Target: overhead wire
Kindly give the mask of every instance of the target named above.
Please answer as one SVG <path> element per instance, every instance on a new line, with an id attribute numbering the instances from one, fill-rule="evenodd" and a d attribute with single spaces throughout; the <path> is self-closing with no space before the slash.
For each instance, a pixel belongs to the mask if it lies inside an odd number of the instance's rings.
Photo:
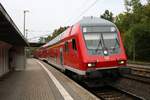
<path id="1" fill-rule="evenodd" d="M 73 20 L 71 20 L 71 23 L 75 21 L 83 15 L 96 4 L 99 0 L 96 0 L 84 10 Z"/>
<path id="2" fill-rule="evenodd" d="M 85 2 L 86 3 L 91 0 L 86 1 L 88 0 L 84 0 L 80 7 L 75 10 L 78 11 L 81 9 L 82 9 L 83 6 L 85 6 Z M 71 22 L 69 21 L 73 19 L 74 18 L 70 18 L 65 24 L 65 25 L 69 23 L 67 22 Z"/>

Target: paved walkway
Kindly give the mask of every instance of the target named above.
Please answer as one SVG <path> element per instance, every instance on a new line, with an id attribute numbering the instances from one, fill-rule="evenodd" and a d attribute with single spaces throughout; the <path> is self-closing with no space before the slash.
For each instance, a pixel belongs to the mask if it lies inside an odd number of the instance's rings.
<path id="1" fill-rule="evenodd" d="M 2 79 L 0 81 L 0 100 L 64 100 L 64 98 L 52 80 L 38 62 L 37 63 L 35 59 L 28 59 L 27 62 L 27 67 L 25 71 L 15 72 L 11 73 L 7 75 Z M 54 75 L 60 82 L 69 93 L 72 97 L 75 100 L 92 100 L 97 98 L 90 94 L 89 93 L 78 86 L 74 85 L 74 82 L 67 78 L 59 72 L 53 68 L 48 65 L 44 63 L 43 64 L 44 66 L 49 67 L 48 70 L 50 70 Z"/>

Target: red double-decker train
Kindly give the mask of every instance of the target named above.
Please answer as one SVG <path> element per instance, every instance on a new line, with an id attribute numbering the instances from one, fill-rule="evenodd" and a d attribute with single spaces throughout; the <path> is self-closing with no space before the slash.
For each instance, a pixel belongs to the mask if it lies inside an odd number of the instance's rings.
<path id="1" fill-rule="evenodd" d="M 74 25 L 70 27 L 65 31 L 52 40 L 35 51 L 34 55 L 35 57 L 40 59 L 45 60 L 63 71 L 64 71 L 75 74 L 79 76 L 83 76 L 90 77 L 97 75 L 102 75 L 102 73 L 109 72 L 114 70 L 118 70 L 118 68 L 120 68 L 126 65 L 126 61 L 127 59 L 122 41 L 120 33 L 116 26 L 116 25 L 111 22 L 104 19 L 99 18 L 95 17 L 84 17 L 84 18 Z"/>

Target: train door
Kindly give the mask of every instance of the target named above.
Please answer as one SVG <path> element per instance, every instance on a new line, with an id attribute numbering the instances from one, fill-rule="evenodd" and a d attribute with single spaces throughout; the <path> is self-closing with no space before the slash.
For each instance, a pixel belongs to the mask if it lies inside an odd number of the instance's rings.
<path id="1" fill-rule="evenodd" d="M 63 65 L 63 48 L 60 48 L 60 64 Z"/>

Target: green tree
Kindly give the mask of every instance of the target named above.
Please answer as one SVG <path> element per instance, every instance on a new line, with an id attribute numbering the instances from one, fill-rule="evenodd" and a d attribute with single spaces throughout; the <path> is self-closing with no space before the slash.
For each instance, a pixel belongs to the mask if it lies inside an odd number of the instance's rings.
<path id="1" fill-rule="evenodd" d="M 105 10 L 105 11 L 100 17 L 104 19 L 108 20 L 112 22 L 114 21 L 113 18 L 113 13 L 108 10 Z"/>
<path id="2" fill-rule="evenodd" d="M 46 38 L 45 39 L 46 43 L 47 42 L 51 40 L 57 36 L 61 33 L 65 31 L 68 27 L 60 27 L 59 29 L 55 29 L 52 34 L 53 35 L 50 35 Z"/>
<path id="3" fill-rule="evenodd" d="M 125 8 L 128 13 L 131 11 L 131 2 L 128 0 L 124 0 Z"/>
<path id="4" fill-rule="evenodd" d="M 140 1 L 141 0 L 125 0 L 125 2 L 126 12 L 119 14 L 116 18 L 116 22 L 115 22 L 121 32 L 122 37 L 123 35 L 123 40 L 126 50 L 127 53 L 129 58 L 135 60 L 135 58 L 137 59 L 141 59 L 150 60 L 150 45 L 148 44 L 150 41 L 150 22 L 150 5 L 149 1 L 146 5 L 142 5 Z"/>
<path id="5" fill-rule="evenodd" d="M 40 37 L 39 39 L 39 43 L 45 43 L 46 38 L 44 37 Z"/>

